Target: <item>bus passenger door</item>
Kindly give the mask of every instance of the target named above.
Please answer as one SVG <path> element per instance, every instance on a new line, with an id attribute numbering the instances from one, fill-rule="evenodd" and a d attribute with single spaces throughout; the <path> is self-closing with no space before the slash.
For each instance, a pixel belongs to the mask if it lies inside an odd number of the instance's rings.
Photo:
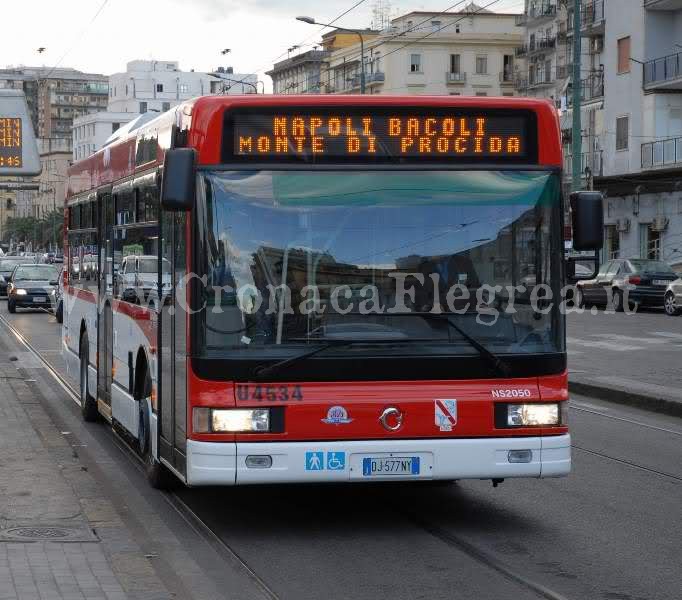
<path id="1" fill-rule="evenodd" d="M 159 456 L 182 475 L 186 475 L 187 400 L 186 391 L 186 363 L 187 359 L 186 322 L 186 237 L 185 233 L 186 213 L 178 213 L 161 211 L 160 283 L 166 300 L 161 303 L 159 357 L 160 400 L 158 404 L 159 418 Z"/>
<path id="2" fill-rule="evenodd" d="M 97 338 L 97 349 L 98 381 L 97 390 L 98 408 L 107 418 L 111 420 L 111 391 L 113 360 L 113 330 L 112 299 L 114 281 L 113 256 L 113 231 L 114 203 L 111 191 L 98 192 L 99 217 L 98 222 L 100 244 L 99 249 L 98 317 Z"/>

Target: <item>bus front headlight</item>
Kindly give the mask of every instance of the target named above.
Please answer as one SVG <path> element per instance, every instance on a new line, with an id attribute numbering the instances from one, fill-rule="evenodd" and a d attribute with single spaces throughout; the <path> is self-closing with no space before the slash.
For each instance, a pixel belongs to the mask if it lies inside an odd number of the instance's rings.
<path id="1" fill-rule="evenodd" d="M 556 426 L 560 424 L 560 411 L 558 403 L 547 404 L 541 403 L 532 403 L 528 404 L 508 404 L 507 425 L 511 427 L 528 426 Z"/>
<path id="2" fill-rule="evenodd" d="M 197 407 L 193 409 L 193 432 L 198 433 L 241 433 L 268 432 L 270 428 L 270 409 L 216 409 Z"/>

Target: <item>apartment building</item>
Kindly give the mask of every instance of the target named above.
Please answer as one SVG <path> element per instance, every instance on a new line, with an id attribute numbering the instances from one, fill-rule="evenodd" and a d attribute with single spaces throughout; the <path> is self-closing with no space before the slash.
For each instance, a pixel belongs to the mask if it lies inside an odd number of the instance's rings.
<path id="1" fill-rule="evenodd" d="M 106 110 L 108 95 L 108 78 L 100 74 L 85 73 L 71 68 L 18 67 L 0 70 L 0 87 L 22 89 L 25 93 L 30 114 L 38 140 L 43 173 L 36 181 L 40 186 L 40 192 L 26 191 L 12 192 L 11 202 L 15 209 L 15 216 L 41 216 L 51 211 L 55 205 L 62 207 L 65 195 L 63 181 L 68 163 L 72 156 L 72 130 L 74 120 Z"/>
<path id="2" fill-rule="evenodd" d="M 516 50 L 515 86 L 520 95 L 558 100 L 565 91 L 567 80 L 570 75 L 568 71 L 570 46 L 568 38 L 567 15 L 566 4 L 557 0 L 525 0 L 524 13 L 516 18 L 516 24 L 524 28 L 524 41 Z"/>
<path id="3" fill-rule="evenodd" d="M 110 76 L 108 112 L 142 114 L 148 111 L 164 112 L 183 101 L 200 96 L 214 94 L 244 94 L 257 93 L 257 75 L 235 73 L 232 68 L 220 67 L 213 73 L 180 70 L 178 61 L 135 60 L 127 63 L 125 72 L 117 73 Z"/>
<path id="4" fill-rule="evenodd" d="M 390 27 L 365 42 L 364 54 L 366 94 L 415 94 L 499 96 L 514 96 L 514 70 L 515 50 L 522 44 L 523 30 L 516 23 L 518 15 L 491 12 L 472 2 L 460 11 L 446 13 L 414 11 L 392 20 Z M 327 63 L 327 70 L 322 79 L 322 90 L 326 93 L 359 93 L 361 81 L 360 43 L 332 51 Z"/>
<path id="5" fill-rule="evenodd" d="M 682 55 L 679 44 L 682 40 L 682 0 L 646 0 L 639 2 L 608 0 L 604 8 L 604 89 L 603 130 L 598 140 L 604 155 L 603 173 L 594 179 L 594 187 L 605 192 L 605 251 L 608 257 L 633 256 L 662 259 L 682 269 Z"/>

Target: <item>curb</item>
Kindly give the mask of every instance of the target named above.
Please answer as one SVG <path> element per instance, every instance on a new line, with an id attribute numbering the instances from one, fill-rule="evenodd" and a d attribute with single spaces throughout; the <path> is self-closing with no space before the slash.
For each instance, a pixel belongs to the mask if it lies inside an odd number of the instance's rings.
<path id="1" fill-rule="evenodd" d="M 597 385 L 590 383 L 573 381 L 569 381 L 568 387 L 570 392 L 593 397 L 611 402 L 635 407 L 653 412 L 679 417 L 682 417 L 682 401 L 678 401 L 651 396 L 634 392 Z"/>

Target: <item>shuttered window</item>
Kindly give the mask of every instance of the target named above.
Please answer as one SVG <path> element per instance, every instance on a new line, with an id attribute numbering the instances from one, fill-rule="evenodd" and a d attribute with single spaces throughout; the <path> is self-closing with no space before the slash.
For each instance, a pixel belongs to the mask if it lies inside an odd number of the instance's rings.
<path id="1" fill-rule="evenodd" d="M 619 39 L 617 42 L 618 46 L 618 74 L 626 73 L 630 73 L 630 36 Z"/>

